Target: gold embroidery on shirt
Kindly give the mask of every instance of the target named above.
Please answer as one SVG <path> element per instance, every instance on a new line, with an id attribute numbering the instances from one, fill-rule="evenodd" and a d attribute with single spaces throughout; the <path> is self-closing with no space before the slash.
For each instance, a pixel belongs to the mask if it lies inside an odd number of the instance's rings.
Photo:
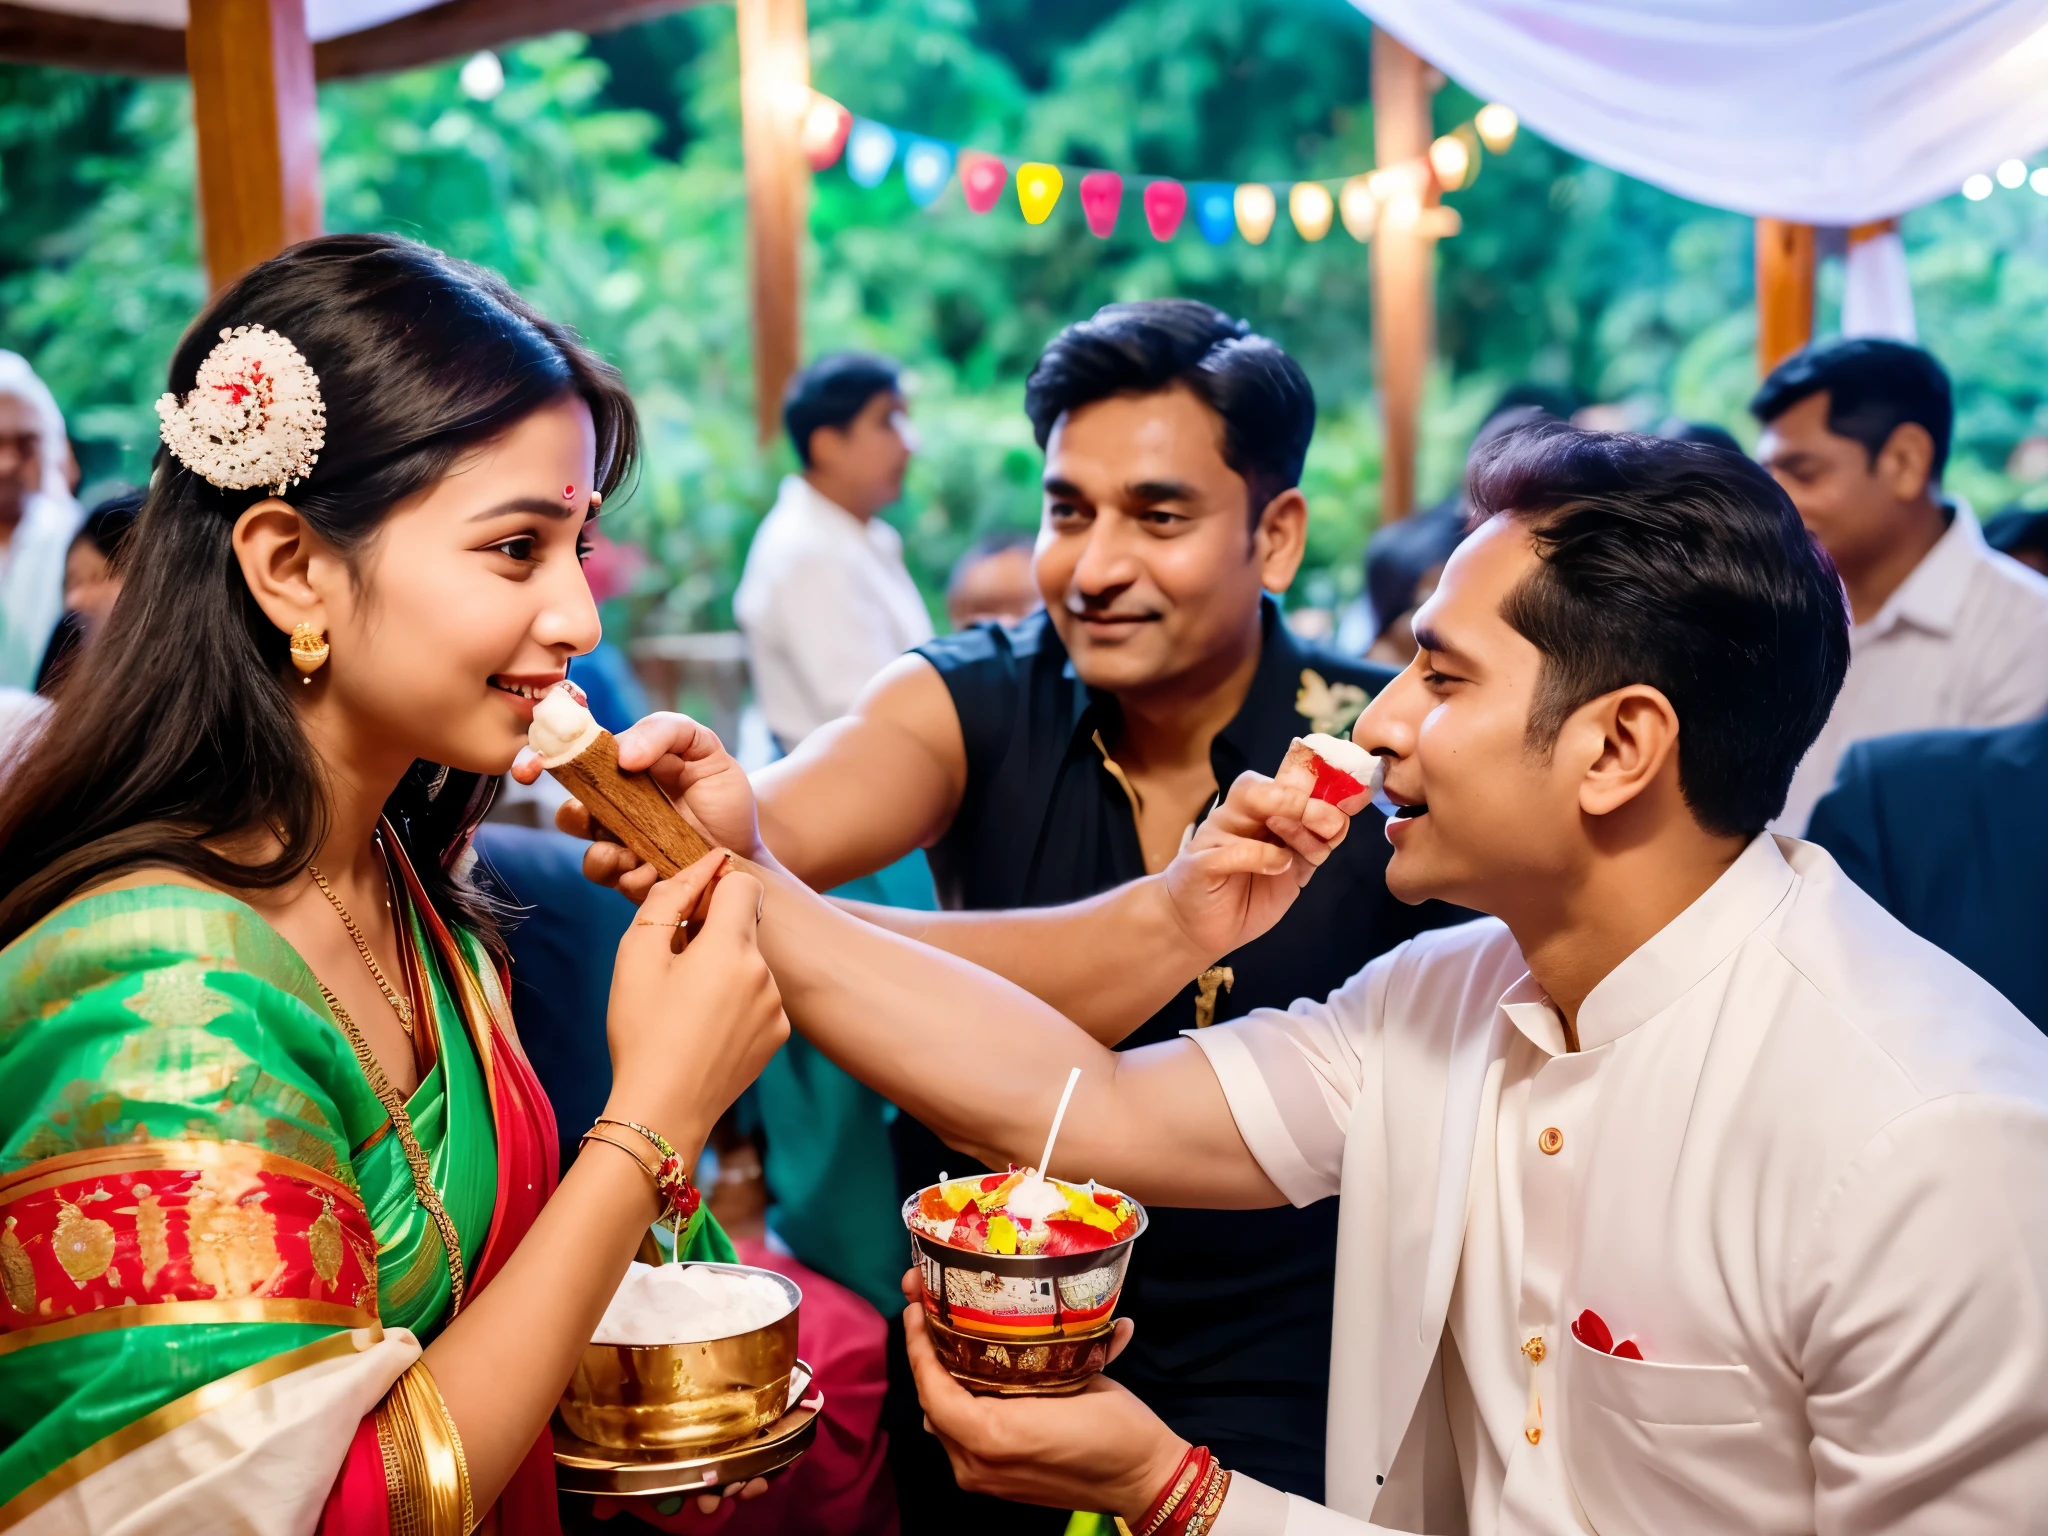
<path id="1" fill-rule="evenodd" d="M 116 1238 L 112 1224 L 89 1216 L 70 1201 L 60 1201 L 61 1212 L 53 1230 L 53 1250 L 61 1266 L 79 1288 L 103 1275 L 112 1263 L 116 1249 Z"/>
<path id="2" fill-rule="evenodd" d="M 1317 670 L 1304 668 L 1295 704 L 1297 713 L 1309 721 L 1311 732 L 1339 736 L 1346 735 L 1370 701 L 1370 694 L 1360 685 L 1347 682 L 1329 683 Z"/>
<path id="3" fill-rule="evenodd" d="M 149 1023 L 162 1026 L 202 1026 L 232 1011 L 231 1000 L 208 987 L 202 976 L 183 966 L 150 971 L 136 992 L 127 999 L 125 1007 Z"/>
<path id="4" fill-rule="evenodd" d="M 1219 991 L 1231 991 L 1234 985 L 1234 971 L 1229 967 L 1218 965 L 1205 970 L 1197 979 L 1197 993 L 1195 1001 L 1195 1028 L 1200 1029 L 1210 1027 L 1215 1021 Z"/>
<path id="5" fill-rule="evenodd" d="M 1105 767 L 1127 796 L 1135 818 L 1142 816 L 1142 802 L 1139 793 L 1123 768 L 1114 760 L 1098 729 L 1092 736 L 1092 741 L 1100 754 Z"/>
<path id="6" fill-rule="evenodd" d="M 226 1187 L 215 1172 L 206 1173 L 192 1188 L 187 1203 L 187 1234 L 193 1278 L 213 1287 L 217 1297 L 230 1298 L 260 1293 L 274 1278 L 283 1264 L 276 1243 L 276 1218 L 261 1207 L 263 1192 L 253 1180 L 238 1187 Z"/>
<path id="7" fill-rule="evenodd" d="M 4 1293 L 8 1304 L 16 1313 L 33 1316 L 37 1300 L 35 1276 L 32 1263 L 21 1240 L 16 1234 L 17 1219 L 9 1215 L 0 1234 L 0 1283 L 4 1283 Z"/>

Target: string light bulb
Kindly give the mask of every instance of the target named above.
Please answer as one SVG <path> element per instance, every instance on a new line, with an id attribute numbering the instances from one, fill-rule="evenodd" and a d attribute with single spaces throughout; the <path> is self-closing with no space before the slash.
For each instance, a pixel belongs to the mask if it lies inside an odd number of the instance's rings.
<path id="1" fill-rule="evenodd" d="M 977 214 L 986 214 L 997 204 L 1008 178 L 1007 166 L 1003 160 L 993 155 L 974 154 L 962 157 L 961 172 L 963 196 L 971 211 Z"/>
<path id="2" fill-rule="evenodd" d="M 1238 232 L 1251 244 L 1260 245 L 1269 237 L 1277 212 L 1277 200 L 1271 187 L 1264 183 L 1243 183 L 1236 187 L 1233 196 L 1233 206 Z"/>
<path id="3" fill-rule="evenodd" d="M 1017 167 L 1016 186 L 1020 209 L 1027 223 L 1035 225 L 1043 223 L 1056 205 L 1063 188 L 1063 175 L 1055 165 L 1042 162 L 1027 162 Z"/>
<path id="4" fill-rule="evenodd" d="M 801 146 L 812 169 L 821 172 L 836 163 L 845 146 L 853 121 L 851 111 L 830 97 L 814 92 L 799 129 Z"/>
<path id="5" fill-rule="evenodd" d="M 1975 173 L 1965 179 L 1961 188 L 1962 195 L 1967 199 L 1973 201 L 1981 201 L 1991 196 L 1993 189 L 1992 178 L 1984 173 Z"/>
<path id="6" fill-rule="evenodd" d="M 1305 181 L 1295 183 L 1288 193 L 1288 204 L 1290 216 L 1298 232 L 1305 241 L 1314 242 L 1322 240 L 1330 231 L 1335 204 L 1328 190 L 1320 182 Z"/>
<path id="7" fill-rule="evenodd" d="M 936 140 L 917 138 L 906 147 L 903 157 L 903 172 L 906 185 L 914 202 L 921 207 L 929 206 L 941 193 L 951 178 L 954 160 L 951 148 Z"/>
<path id="8" fill-rule="evenodd" d="M 1999 165 L 1996 172 L 1996 178 L 2000 185 L 2008 189 L 2017 189 L 2027 181 L 2028 168 L 2022 160 L 2010 157 Z"/>
<path id="9" fill-rule="evenodd" d="M 1438 182 L 1443 189 L 1455 191 L 1467 184 L 1468 176 L 1474 165 L 1474 157 L 1471 148 L 1459 136 L 1446 134 L 1434 140 L 1429 148 L 1429 160 Z"/>
<path id="10" fill-rule="evenodd" d="M 1164 179 L 1152 182 L 1145 187 L 1142 199 L 1147 225 L 1155 240 L 1163 242 L 1171 240 L 1177 232 L 1188 207 L 1188 193 L 1186 187 L 1177 181 Z"/>
<path id="11" fill-rule="evenodd" d="M 871 189 L 882 182 L 895 158 L 897 146 L 896 135 L 887 127 L 874 121 L 861 119 L 853 125 L 846 148 L 847 173 L 857 185 Z"/>
<path id="12" fill-rule="evenodd" d="M 2034 169 L 2030 176 L 2028 184 L 2037 194 L 2048 196 L 2048 167 Z"/>
<path id="13" fill-rule="evenodd" d="M 1086 221 L 1091 233 L 1098 238 L 1108 239 L 1113 232 L 1118 218 L 1123 190 L 1123 178 L 1113 171 L 1097 170 L 1083 175 L 1078 190 Z"/>
<path id="14" fill-rule="evenodd" d="M 1339 195 L 1339 209 L 1345 229 L 1357 242 L 1364 243 L 1370 240 L 1376 227 L 1379 204 L 1373 192 L 1370 175 L 1360 174 L 1346 180 Z"/>
<path id="15" fill-rule="evenodd" d="M 1220 246 L 1227 243 L 1236 229 L 1232 189 L 1228 184 L 1208 183 L 1199 185 L 1193 190 L 1197 224 L 1204 238 L 1210 244 Z"/>
<path id="16" fill-rule="evenodd" d="M 1473 120 L 1473 124 L 1488 152 L 1498 155 L 1504 153 L 1512 146 L 1519 127 L 1519 116 L 1509 107 L 1500 103 L 1489 103 L 1481 108 Z"/>

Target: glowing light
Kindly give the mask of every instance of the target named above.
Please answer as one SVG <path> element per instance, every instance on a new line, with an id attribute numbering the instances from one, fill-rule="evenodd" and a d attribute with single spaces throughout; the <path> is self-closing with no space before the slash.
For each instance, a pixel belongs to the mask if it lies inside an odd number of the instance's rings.
<path id="1" fill-rule="evenodd" d="M 846 148 L 847 173 L 855 183 L 865 188 L 874 188 L 883 180 L 895 158 L 897 143 L 895 134 L 884 125 L 868 120 L 857 120 L 853 126 Z"/>
<path id="2" fill-rule="evenodd" d="M 1464 186 L 1474 166 L 1474 157 L 1471 149 L 1464 140 L 1453 135 L 1444 135 L 1434 140 L 1429 149 L 1430 164 L 1440 185 L 1446 190 L 1456 190 Z"/>
<path id="3" fill-rule="evenodd" d="M 852 114 L 843 105 L 820 93 L 813 93 L 810 104 L 803 118 L 799 133 L 801 146 L 812 169 L 821 172 L 836 163 L 846 144 L 853 122 Z"/>
<path id="4" fill-rule="evenodd" d="M 501 93 L 506 83 L 502 62 L 494 52 L 485 49 L 474 54 L 463 65 L 459 75 L 459 85 L 464 94 L 477 101 L 489 101 Z"/>
<path id="5" fill-rule="evenodd" d="M 903 172 L 906 185 L 914 202 L 920 207 L 927 206 L 937 198 L 951 178 L 954 162 L 953 151 L 946 145 L 934 140 L 919 138 L 910 142 L 903 154 Z"/>
<path id="6" fill-rule="evenodd" d="M 1041 162 L 1027 162 L 1018 167 L 1016 185 L 1020 209 L 1027 223 L 1035 225 L 1043 223 L 1056 205 L 1063 187 L 1063 175 L 1056 166 Z"/>
<path id="7" fill-rule="evenodd" d="M 1118 217 L 1123 189 L 1123 178 L 1115 172 L 1097 170 L 1084 175 L 1079 185 L 1079 194 L 1088 226 L 1092 234 L 1105 240 L 1112 234 Z"/>
<path id="8" fill-rule="evenodd" d="M 1377 222 L 1378 202 L 1373 193 L 1370 176 L 1360 174 L 1351 177 L 1344 183 L 1339 196 L 1339 209 L 1345 229 L 1356 241 L 1363 243 L 1370 240 Z"/>
<path id="9" fill-rule="evenodd" d="M 1330 231 L 1334 210 L 1333 199 L 1328 189 L 1318 182 L 1297 182 L 1289 191 L 1288 204 L 1290 216 L 1298 232 L 1305 241 L 1314 242 L 1322 240 Z"/>
<path id="10" fill-rule="evenodd" d="M 2022 160 L 2012 158 L 2004 161 L 1997 167 L 1996 178 L 1999 184 L 2009 189 L 2016 189 L 2027 181 L 2028 169 Z"/>
<path id="11" fill-rule="evenodd" d="M 1228 242 L 1236 229 L 1232 189 L 1228 184 L 1207 183 L 1197 186 L 1194 190 L 1197 223 L 1204 238 L 1213 245 L 1222 245 Z"/>
<path id="12" fill-rule="evenodd" d="M 990 155 L 975 155 L 963 159 L 961 169 L 963 196 L 972 212 L 985 215 L 995 206 L 1008 179 L 1008 168 L 1000 158 Z"/>
<path id="13" fill-rule="evenodd" d="M 1992 195 L 1993 183 L 1991 177 L 1982 173 L 1977 173 L 1966 178 L 1961 189 L 1963 196 L 1972 201 L 1981 201 Z"/>
<path id="14" fill-rule="evenodd" d="M 1474 119 L 1474 125 L 1486 149 L 1493 154 L 1504 154 L 1512 145 L 1519 127 L 1518 115 L 1504 104 L 1490 103 L 1480 109 Z"/>
<path id="15" fill-rule="evenodd" d="M 2030 175 L 2028 183 L 2037 194 L 2048 196 L 2048 167 L 2036 168 Z"/>
<path id="16" fill-rule="evenodd" d="M 1263 183 L 1247 183 L 1238 185 L 1233 195 L 1235 219 L 1239 231 L 1250 244 L 1261 244 L 1268 238 L 1277 212 L 1277 200 L 1271 187 Z"/>
<path id="17" fill-rule="evenodd" d="M 1147 224 L 1155 240 L 1165 242 L 1173 238 L 1187 210 L 1188 194 L 1186 187 L 1177 181 L 1159 180 L 1146 185 L 1143 195 L 1143 205 Z"/>

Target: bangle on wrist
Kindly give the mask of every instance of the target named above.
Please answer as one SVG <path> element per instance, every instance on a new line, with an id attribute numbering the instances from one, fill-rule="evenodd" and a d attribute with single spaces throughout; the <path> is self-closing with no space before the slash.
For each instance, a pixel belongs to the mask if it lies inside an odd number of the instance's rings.
<path id="1" fill-rule="evenodd" d="M 1135 1525 L 1124 1527 L 1127 1536 L 1159 1536 L 1170 1529 L 1175 1517 L 1186 1503 L 1212 1459 L 1211 1454 L 1206 1446 L 1190 1446 L 1169 1478 Z"/>
<path id="2" fill-rule="evenodd" d="M 689 1176 L 680 1155 L 669 1141 L 657 1131 L 638 1122 L 601 1115 L 579 1143 L 596 1140 L 615 1147 L 633 1157 L 652 1178 L 663 1209 L 657 1219 L 671 1221 L 679 1254 L 684 1229 L 696 1214 L 702 1203 L 701 1193 Z M 644 1160 L 629 1146 L 600 1131 L 605 1126 L 615 1126 L 639 1136 L 653 1152 L 653 1163 Z"/>

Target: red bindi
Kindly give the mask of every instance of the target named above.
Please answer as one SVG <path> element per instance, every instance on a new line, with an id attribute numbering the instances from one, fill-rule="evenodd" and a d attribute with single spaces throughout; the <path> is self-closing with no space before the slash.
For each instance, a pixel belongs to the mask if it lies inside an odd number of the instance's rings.
<path id="1" fill-rule="evenodd" d="M 573 484 L 565 486 L 563 496 L 565 500 L 573 500 L 575 493 L 575 488 Z"/>

